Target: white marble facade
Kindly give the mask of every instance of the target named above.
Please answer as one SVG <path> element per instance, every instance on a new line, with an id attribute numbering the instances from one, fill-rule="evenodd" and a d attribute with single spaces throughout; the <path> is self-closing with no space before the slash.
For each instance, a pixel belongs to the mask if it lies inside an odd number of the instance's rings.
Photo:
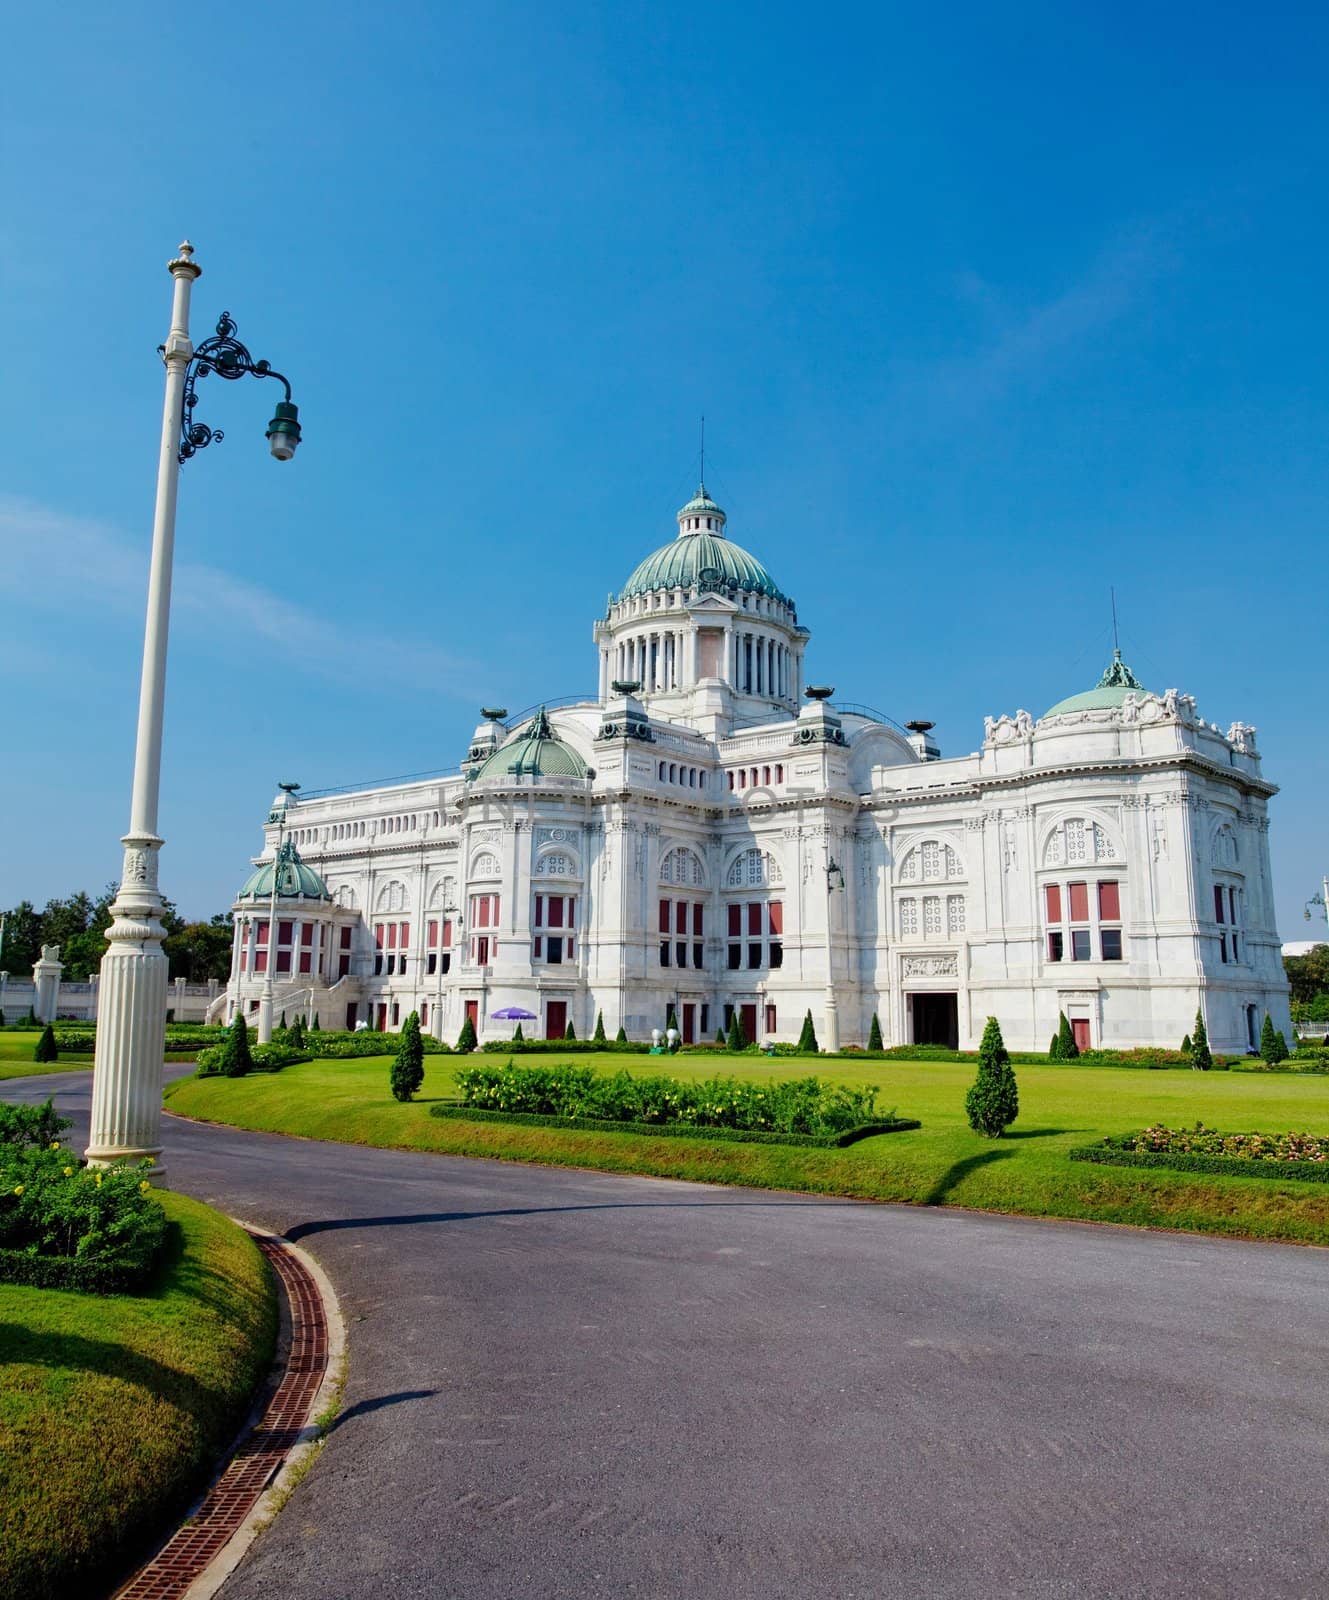
<path id="1" fill-rule="evenodd" d="M 516 720 L 486 714 L 456 775 L 285 802 L 284 833 L 306 868 L 279 898 L 275 1011 L 395 1029 L 412 1008 L 438 1037 L 454 1038 L 469 1010 L 483 1039 L 512 1034 L 492 1013 L 515 1006 L 533 1013 L 527 1036 L 604 1028 L 643 1038 L 673 1011 L 688 1038 L 711 1038 L 734 1006 L 757 1039 L 795 1040 L 810 1008 L 822 1045 L 865 1044 L 874 1011 L 887 1043 L 978 1041 L 987 1015 L 996 1015 L 1011 1048 L 1045 1049 L 1064 1010 L 1083 1045 L 1177 1045 L 1202 1009 L 1214 1049 L 1242 1052 L 1255 1044 L 1265 1011 L 1291 1033 L 1270 876 L 1267 805 L 1276 788 L 1262 777 L 1253 727 L 1205 722 L 1189 695 L 1146 691 L 1117 657 L 1098 684 L 1036 718 L 1024 711 L 987 720 L 978 752 L 942 759 L 925 723 L 906 728 L 802 686 L 808 633 L 766 569 L 726 538 L 724 514 L 703 492 L 679 513 L 679 537 L 644 561 L 593 628 L 600 661 L 599 698 Z M 255 1011 L 266 976 L 268 893 L 239 898 L 232 981 L 216 1012 Z M 271 862 L 278 832 L 274 813 L 258 863 Z"/>

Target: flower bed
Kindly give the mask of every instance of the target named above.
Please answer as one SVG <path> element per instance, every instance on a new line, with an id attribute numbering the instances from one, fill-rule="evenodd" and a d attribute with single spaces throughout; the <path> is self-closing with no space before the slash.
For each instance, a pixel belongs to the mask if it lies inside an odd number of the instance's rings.
<path id="1" fill-rule="evenodd" d="M 462 1105 L 485 1110 L 654 1126 L 672 1124 L 806 1135 L 834 1135 L 865 1124 L 892 1120 L 876 1115 L 876 1087 L 855 1088 L 824 1083 L 814 1077 L 780 1082 L 753 1083 L 718 1077 L 698 1083 L 665 1076 L 633 1076 L 624 1071 L 602 1076 L 590 1068 L 565 1062 L 550 1067 L 508 1064 L 500 1068 L 481 1065 L 459 1069 L 456 1080 Z"/>
<path id="2" fill-rule="evenodd" d="M 153 1271 L 166 1236 L 166 1219 L 140 1166 L 90 1169 L 49 1135 L 68 1122 L 55 1116 L 49 1101 L 42 1107 L 2 1107 L 0 1119 L 0 1281 L 102 1293 L 129 1291 L 141 1285 Z"/>
<path id="3" fill-rule="evenodd" d="M 1167 1167 L 1180 1170 L 1268 1177 L 1290 1177 L 1310 1181 L 1329 1182 L 1329 1139 L 1305 1133 L 1222 1133 L 1197 1123 L 1193 1129 L 1172 1129 L 1160 1124 L 1132 1134 L 1111 1136 L 1094 1146 L 1074 1148 L 1068 1152 L 1070 1159 L 1108 1165 L 1142 1167 Z"/>

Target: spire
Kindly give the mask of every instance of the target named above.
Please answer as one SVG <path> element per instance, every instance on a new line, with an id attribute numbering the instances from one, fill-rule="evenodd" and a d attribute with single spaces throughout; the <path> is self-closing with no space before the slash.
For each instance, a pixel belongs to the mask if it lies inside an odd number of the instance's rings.
<path id="1" fill-rule="evenodd" d="M 678 513 L 679 537 L 707 534 L 722 537 L 727 515 L 709 495 L 702 480 L 694 497 Z"/>

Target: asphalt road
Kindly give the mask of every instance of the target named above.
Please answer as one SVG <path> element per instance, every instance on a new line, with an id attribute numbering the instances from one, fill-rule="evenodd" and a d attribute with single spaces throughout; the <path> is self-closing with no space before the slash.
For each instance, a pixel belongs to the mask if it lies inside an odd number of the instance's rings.
<path id="1" fill-rule="evenodd" d="M 1140 1597 L 1323 1597 L 1329 1593 L 1325 1490 L 1329 1451 L 1329 1252 L 837 1201 L 328 1145 L 167 1121 L 171 1185 L 301 1242 L 329 1271 L 348 1323 L 350 1362 L 345 1408 L 318 1463 L 224 1589 L 223 1600 L 358 1600 L 362 1597 L 542 1600 L 611 1596 L 792 1600 Z M 56 1097 L 84 1138 L 91 1079 L 81 1073 L 5 1084 L 4 1098 Z"/>

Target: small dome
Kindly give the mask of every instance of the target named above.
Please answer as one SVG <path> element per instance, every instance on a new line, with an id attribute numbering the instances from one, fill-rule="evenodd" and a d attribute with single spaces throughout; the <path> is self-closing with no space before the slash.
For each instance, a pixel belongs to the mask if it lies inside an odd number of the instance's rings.
<path id="1" fill-rule="evenodd" d="M 667 545 L 662 546 L 637 566 L 618 595 L 619 600 L 667 588 L 734 589 L 762 594 L 789 603 L 764 565 L 724 535 L 725 514 L 707 493 L 703 483 L 694 498 L 678 512 L 679 535 Z"/>
<path id="2" fill-rule="evenodd" d="M 555 736 L 543 706 L 536 717 L 518 734 L 490 755 L 476 773 L 475 781 L 507 776 L 560 777 L 584 778 L 589 774 L 586 765 L 572 747 Z"/>
<path id="3" fill-rule="evenodd" d="M 331 896 L 326 883 L 317 872 L 303 862 L 293 843 L 284 839 L 273 862 L 264 863 L 253 872 L 239 892 L 237 899 L 264 901 L 272 897 L 274 868 L 277 874 L 277 897 L 330 900 Z"/>
<path id="4" fill-rule="evenodd" d="M 1147 692 L 1128 666 L 1123 662 L 1120 650 L 1114 650 L 1114 658 L 1094 688 L 1065 698 L 1044 714 L 1049 717 L 1087 710 L 1120 708 L 1128 694 Z"/>

